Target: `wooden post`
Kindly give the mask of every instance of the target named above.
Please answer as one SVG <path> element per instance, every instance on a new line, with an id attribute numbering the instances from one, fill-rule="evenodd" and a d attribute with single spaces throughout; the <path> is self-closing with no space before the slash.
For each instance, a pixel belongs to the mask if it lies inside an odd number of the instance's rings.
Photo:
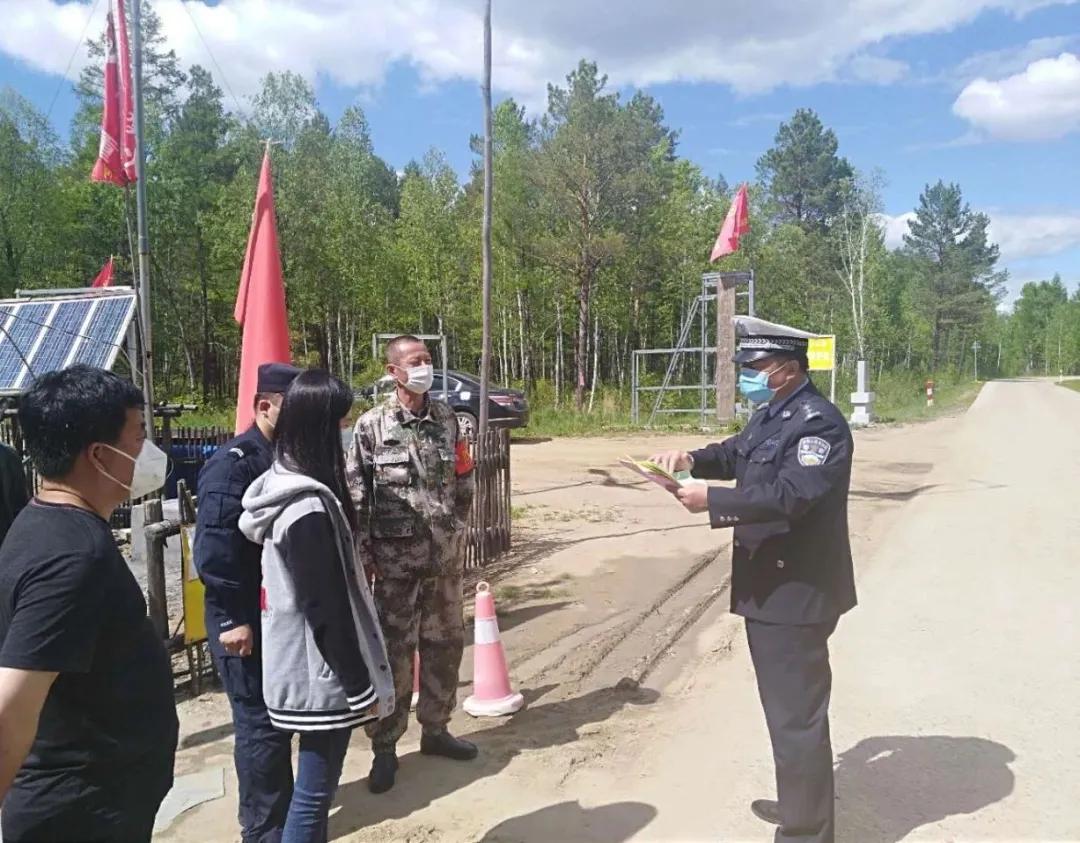
<path id="1" fill-rule="evenodd" d="M 168 615 L 166 595 L 165 566 L 165 541 L 157 536 L 157 531 L 148 529 L 163 520 L 161 500 L 154 499 L 144 502 L 144 526 L 148 613 L 155 630 L 163 641 L 168 637 Z"/>
<path id="2" fill-rule="evenodd" d="M 717 333 L 715 377 L 716 387 L 716 417 L 718 422 L 729 423 L 734 419 L 736 380 L 734 367 L 731 361 L 735 351 L 735 333 L 733 321 L 736 307 L 736 292 L 735 285 L 724 282 L 717 285 Z"/>

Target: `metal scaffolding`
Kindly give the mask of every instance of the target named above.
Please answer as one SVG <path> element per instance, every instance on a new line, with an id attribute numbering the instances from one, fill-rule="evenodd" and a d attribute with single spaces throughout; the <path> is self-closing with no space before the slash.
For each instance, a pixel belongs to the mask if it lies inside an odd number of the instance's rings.
<path id="1" fill-rule="evenodd" d="M 737 298 L 747 298 L 747 315 L 755 316 L 755 284 L 753 271 L 704 273 L 701 278 L 701 292 L 693 301 L 682 325 L 676 346 L 671 348 L 641 349 L 632 351 L 632 419 L 635 424 L 640 424 L 641 394 L 656 394 L 646 425 L 652 427 L 658 415 L 697 414 L 702 427 L 706 427 L 710 410 L 709 394 L 715 385 L 708 378 L 708 356 L 717 354 L 716 344 L 709 345 L 710 330 L 709 303 L 716 301 L 721 287 L 747 285 L 745 292 L 736 292 Z M 671 355 L 661 386 L 642 386 L 641 379 L 644 358 L 656 355 Z M 698 354 L 700 363 L 700 378 L 698 383 L 687 385 L 673 383 L 682 354 Z M 665 394 L 694 390 L 699 392 L 699 404 L 697 408 L 663 408 Z M 699 326 L 699 341 L 697 345 L 688 345 L 696 322 Z"/>

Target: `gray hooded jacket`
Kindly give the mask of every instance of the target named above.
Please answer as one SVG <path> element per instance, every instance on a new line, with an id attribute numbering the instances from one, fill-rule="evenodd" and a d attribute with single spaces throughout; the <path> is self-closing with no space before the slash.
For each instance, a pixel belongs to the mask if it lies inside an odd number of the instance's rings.
<path id="1" fill-rule="evenodd" d="M 289 731 L 316 731 L 354 727 L 366 721 L 387 716 L 395 709 L 394 689 L 385 646 L 371 592 L 356 560 L 351 532 L 338 499 L 324 484 L 275 462 L 271 469 L 253 481 L 244 496 L 239 528 L 250 540 L 262 546 L 262 583 L 261 609 L 263 692 L 272 724 Z"/>

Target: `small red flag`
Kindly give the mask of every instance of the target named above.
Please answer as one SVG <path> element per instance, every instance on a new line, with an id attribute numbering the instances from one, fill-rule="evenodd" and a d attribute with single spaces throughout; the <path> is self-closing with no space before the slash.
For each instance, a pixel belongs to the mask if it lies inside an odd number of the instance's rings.
<path id="1" fill-rule="evenodd" d="M 128 183 L 134 183 L 137 179 L 136 160 L 136 144 L 134 120 L 133 89 L 133 78 L 125 8 L 125 0 L 117 0 L 118 38 L 118 64 L 120 108 L 122 131 L 120 139 L 121 158 L 124 177 Z"/>
<path id="2" fill-rule="evenodd" d="M 119 76 L 116 37 L 111 9 L 107 18 L 107 51 L 104 72 L 104 96 L 99 154 L 91 175 L 91 181 L 112 183 L 121 186 L 127 183 L 123 171 L 120 142 L 122 132 L 119 90 Z"/>
<path id="3" fill-rule="evenodd" d="M 243 328 L 236 420 L 236 432 L 240 433 L 251 425 L 253 417 L 253 404 L 257 386 L 258 368 L 261 364 L 275 362 L 290 363 L 291 357 L 284 286 L 277 235 L 269 151 L 268 147 L 262 164 L 251 228 L 233 317 Z"/>
<path id="4" fill-rule="evenodd" d="M 111 286 L 113 282 L 114 272 L 114 260 L 111 256 L 110 258 L 97 275 L 91 285 L 92 288 L 102 288 Z"/>
<path id="5" fill-rule="evenodd" d="M 720 258 L 733 253 L 738 250 L 741 236 L 749 232 L 749 222 L 747 188 L 744 183 L 739 189 L 732 203 L 715 243 L 710 256 L 710 263 L 714 262 Z"/>

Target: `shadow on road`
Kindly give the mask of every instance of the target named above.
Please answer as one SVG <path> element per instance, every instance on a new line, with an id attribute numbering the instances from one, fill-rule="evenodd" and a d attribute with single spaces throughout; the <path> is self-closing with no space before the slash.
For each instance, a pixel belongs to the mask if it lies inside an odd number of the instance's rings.
<path id="1" fill-rule="evenodd" d="M 960 814 L 972 814 L 1009 796 L 1015 787 L 1015 777 L 1009 766 L 1016 756 L 1007 746 L 983 738 L 942 736 L 879 736 L 865 739 L 839 756 L 836 772 L 838 840 L 842 843 L 898 843 L 917 828 Z"/>
<path id="2" fill-rule="evenodd" d="M 396 785 L 389 793 L 375 796 L 368 792 L 366 778 L 341 784 L 336 802 L 342 808 L 331 820 L 331 840 L 389 819 L 402 819 L 475 782 L 499 774 L 523 751 L 571 745 L 580 739 L 579 729 L 587 725 L 605 721 L 628 706 L 652 705 L 660 696 L 652 689 L 600 689 L 572 699 L 533 706 L 533 701 L 542 697 L 558 686 L 548 685 L 526 693 L 529 705 L 511 718 L 467 735 L 480 749 L 480 757 L 472 762 L 459 762 L 421 756 L 416 750 L 402 757 Z M 574 766 L 574 759 L 567 757 L 562 762 L 568 771 Z M 549 840 L 574 839 L 548 835 Z M 361 734 L 354 742 L 364 740 Z"/>
<path id="3" fill-rule="evenodd" d="M 856 489 L 852 489 L 849 494 L 850 498 L 865 499 L 874 499 L 904 501 L 910 500 L 932 489 L 937 488 L 937 484 L 930 484 L 911 488 L 886 491 L 876 491 Z"/>
<path id="4" fill-rule="evenodd" d="M 549 603 L 517 607 L 504 611 L 500 611 L 498 621 L 500 631 L 505 632 L 550 613 L 562 610 L 575 605 L 573 601 L 560 601 Z M 467 643 L 473 643 L 470 635 L 467 639 Z"/>
<path id="5" fill-rule="evenodd" d="M 507 820 L 490 830 L 480 839 L 479 843 L 530 843 L 534 841 L 575 841 L 581 843 L 623 843 L 650 823 L 657 814 L 657 809 L 649 804 L 634 802 L 620 802 L 588 809 L 575 802 L 567 801 Z"/>

